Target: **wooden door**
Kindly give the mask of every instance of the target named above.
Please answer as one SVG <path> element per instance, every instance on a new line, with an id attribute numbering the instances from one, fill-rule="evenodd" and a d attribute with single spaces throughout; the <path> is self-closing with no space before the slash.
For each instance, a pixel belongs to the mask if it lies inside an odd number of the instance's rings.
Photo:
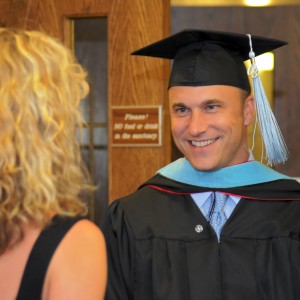
<path id="1" fill-rule="evenodd" d="M 106 18 L 107 28 L 107 78 L 107 126 L 108 130 L 107 147 L 107 162 L 105 158 L 102 163 L 107 163 L 106 180 L 104 185 L 95 177 L 95 183 L 99 185 L 98 193 L 91 203 L 91 217 L 96 223 L 100 219 L 107 204 L 113 200 L 134 191 L 139 185 L 153 175 L 161 167 L 170 161 L 170 138 L 168 117 L 164 112 L 167 108 L 166 101 L 166 85 L 168 78 L 169 65 L 166 61 L 154 59 L 144 59 L 129 56 L 132 51 L 161 38 L 169 34 L 169 0 L 29 0 L 1 0 L 0 5 L 0 25 L 6 27 L 19 27 L 29 29 L 41 30 L 64 41 L 67 46 L 73 46 L 74 28 L 74 21 L 79 19 L 92 18 Z M 161 146 L 151 147 L 113 147 L 111 143 L 111 107 L 116 106 L 145 106 L 148 105 L 159 105 L 163 106 L 163 138 Z M 91 168 L 93 178 L 97 170 L 96 163 L 92 160 Z M 100 199 L 103 195 L 104 189 L 107 189 L 107 197 Z"/>

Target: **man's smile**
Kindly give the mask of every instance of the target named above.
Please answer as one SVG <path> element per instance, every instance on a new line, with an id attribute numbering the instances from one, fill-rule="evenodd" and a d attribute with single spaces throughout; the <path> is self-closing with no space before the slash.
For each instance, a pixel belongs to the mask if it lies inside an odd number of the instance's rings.
<path id="1" fill-rule="evenodd" d="M 191 144 L 196 147 L 204 147 L 213 143 L 217 140 L 219 139 L 217 138 L 213 139 L 212 139 L 201 141 L 191 141 Z"/>

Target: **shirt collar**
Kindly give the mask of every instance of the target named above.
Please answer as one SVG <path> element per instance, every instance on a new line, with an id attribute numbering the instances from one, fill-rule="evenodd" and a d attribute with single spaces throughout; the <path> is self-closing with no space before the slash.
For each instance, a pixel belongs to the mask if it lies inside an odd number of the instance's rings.
<path id="1" fill-rule="evenodd" d="M 210 200 L 210 197 L 212 193 L 210 190 L 210 192 L 196 193 L 191 195 L 194 200 L 199 207 L 202 207 L 206 202 L 206 201 Z M 241 198 L 237 196 L 231 195 L 228 196 L 237 204 Z"/>

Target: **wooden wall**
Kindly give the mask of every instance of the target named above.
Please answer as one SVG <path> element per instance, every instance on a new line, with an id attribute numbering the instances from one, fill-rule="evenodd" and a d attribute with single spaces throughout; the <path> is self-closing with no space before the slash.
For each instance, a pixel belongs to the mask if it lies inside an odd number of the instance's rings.
<path id="1" fill-rule="evenodd" d="M 164 37 L 169 34 L 170 26 L 170 0 L 35 0 L 0 0 L 0 25 L 7 27 L 19 27 L 42 30 L 63 40 L 69 46 L 72 36 L 70 19 L 75 18 L 99 16 L 106 16 L 108 20 L 108 49 L 109 53 L 108 70 L 108 92 L 109 110 L 111 106 L 160 105 L 164 106 L 163 146 L 155 147 L 133 147 L 115 148 L 109 143 L 109 201 L 135 191 L 138 185 L 154 175 L 157 170 L 170 161 L 170 145 L 169 122 L 166 110 L 167 85 L 169 70 L 169 63 L 163 60 L 130 56 L 131 52 L 139 48 Z"/>

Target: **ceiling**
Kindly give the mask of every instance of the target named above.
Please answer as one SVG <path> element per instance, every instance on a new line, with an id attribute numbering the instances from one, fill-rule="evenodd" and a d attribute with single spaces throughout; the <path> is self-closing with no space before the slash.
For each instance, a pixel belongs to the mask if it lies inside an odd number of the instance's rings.
<path id="1" fill-rule="evenodd" d="M 250 6 L 246 4 L 245 5 L 246 1 L 247 0 L 171 0 L 171 5 L 174 6 Z M 282 6 L 287 5 L 300 5 L 300 0 L 261 0 L 258 2 L 268 2 L 267 6 L 273 6 L 278 5 Z M 259 5 L 253 5 L 256 6 L 261 6 Z"/>

